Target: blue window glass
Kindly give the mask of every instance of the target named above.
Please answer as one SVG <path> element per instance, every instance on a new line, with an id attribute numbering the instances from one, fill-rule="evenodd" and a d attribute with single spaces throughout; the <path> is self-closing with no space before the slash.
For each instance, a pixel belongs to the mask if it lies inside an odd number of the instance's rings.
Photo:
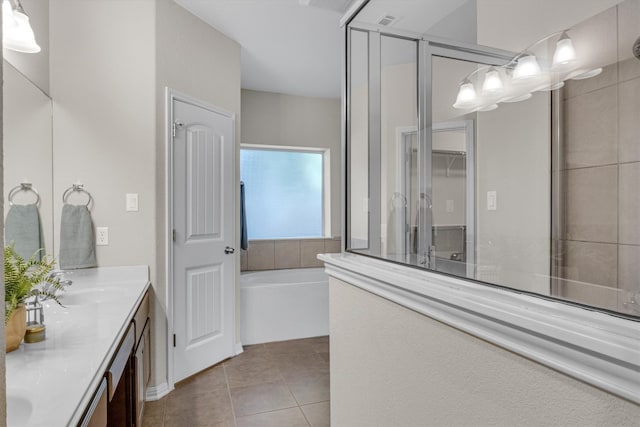
<path id="1" fill-rule="evenodd" d="M 241 149 L 240 164 L 241 179 L 245 186 L 245 199 L 248 239 L 261 239 L 322 237 L 323 217 L 323 152 L 253 149 Z"/>

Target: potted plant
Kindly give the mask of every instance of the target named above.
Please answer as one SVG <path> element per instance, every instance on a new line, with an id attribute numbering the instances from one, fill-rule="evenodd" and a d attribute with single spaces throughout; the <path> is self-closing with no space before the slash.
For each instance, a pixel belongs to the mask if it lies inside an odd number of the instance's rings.
<path id="1" fill-rule="evenodd" d="M 51 299 L 61 304 L 54 292 L 63 289 L 58 278 L 49 277 L 55 261 L 45 256 L 42 260 L 36 259 L 37 252 L 28 261 L 16 253 L 13 246 L 6 246 L 4 250 L 5 313 L 6 351 L 10 352 L 18 348 L 24 336 L 26 328 L 26 312 L 24 304 L 27 299 L 34 297 L 42 297 Z"/>

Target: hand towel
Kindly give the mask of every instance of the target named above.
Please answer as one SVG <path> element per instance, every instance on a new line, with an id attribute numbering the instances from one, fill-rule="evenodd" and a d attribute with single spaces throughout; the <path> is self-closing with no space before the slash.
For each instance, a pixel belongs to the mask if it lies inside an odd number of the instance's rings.
<path id="1" fill-rule="evenodd" d="M 5 243 L 8 245 L 13 243 L 16 253 L 25 259 L 29 259 L 35 254 L 36 260 L 41 260 L 43 253 L 42 249 L 43 245 L 40 219 L 38 209 L 36 204 L 29 204 L 25 205 L 12 205 L 9 210 L 6 218 L 5 227 Z"/>
<path id="2" fill-rule="evenodd" d="M 62 212 L 60 238 L 60 251 L 59 258 L 60 268 L 64 270 L 97 267 L 95 251 L 95 240 L 94 229 L 89 210 L 86 205 L 78 205 L 64 204 Z"/>

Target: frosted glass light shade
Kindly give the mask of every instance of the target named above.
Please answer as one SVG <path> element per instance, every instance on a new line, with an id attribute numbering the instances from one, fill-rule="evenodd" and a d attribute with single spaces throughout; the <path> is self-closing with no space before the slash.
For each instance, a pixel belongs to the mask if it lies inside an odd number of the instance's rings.
<path id="1" fill-rule="evenodd" d="M 527 55 L 522 57 L 517 60 L 517 65 L 513 73 L 513 80 L 519 80 L 531 78 L 539 76 L 541 72 L 541 70 L 536 58 L 534 55 Z"/>
<path id="2" fill-rule="evenodd" d="M 5 48 L 25 53 L 35 53 L 40 52 L 41 48 L 36 42 L 34 34 L 29 22 L 28 16 L 23 13 L 16 10 L 13 13 L 14 18 L 18 24 L 16 28 L 9 30 L 4 34 L 3 41 L 3 45 Z"/>
<path id="3" fill-rule="evenodd" d="M 467 79 L 465 79 L 460 86 L 459 90 L 454 107 L 457 108 L 467 108 L 472 106 L 476 103 L 477 99 L 477 95 L 474 87 L 472 83 Z"/>
<path id="4" fill-rule="evenodd" d="M 553 67 L 556 67 L 569 64 L 575 61 L 577 57 L 577 55 L 571 39 L 567 35 L 566 33 L 563 33 L 557 43 L 556 49 L 553 58 Z"/>
<path id="5" fill-rule="evenodd" d="M 502 80 L 498 71 L 494 67 L 490 67 L 488 71 L 486 72 L 484 80 L 482 89 L 483 93 L 493 94 L 502 92 L 504 87 Z"/>
<path id="6" fill-rule="evenodd" d="M 18 27 L 18 23 L 14 17 L 12 7 L 9 0 L 3 0 L 2 6 L 3 20 L 3 33 L 5 34 L 9 31 L 14 29 Z"/>

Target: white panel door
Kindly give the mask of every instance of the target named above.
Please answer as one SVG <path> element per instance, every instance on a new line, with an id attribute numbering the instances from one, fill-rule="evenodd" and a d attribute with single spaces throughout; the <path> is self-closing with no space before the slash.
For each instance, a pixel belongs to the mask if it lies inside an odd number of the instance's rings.
<path id="1" fill-rule="evenodd" d="M 173 99 L 173 121 L 175 130 L 173 140 L 173 217 L 174 227 L 173 260 L 174 346 L 174 380 L 178 381 L 202 370 L 232 355 L 234 345 L 235 257 L 233 253 L 235 227 L 234 140 L 234 118 L 185 101 Z"/>

